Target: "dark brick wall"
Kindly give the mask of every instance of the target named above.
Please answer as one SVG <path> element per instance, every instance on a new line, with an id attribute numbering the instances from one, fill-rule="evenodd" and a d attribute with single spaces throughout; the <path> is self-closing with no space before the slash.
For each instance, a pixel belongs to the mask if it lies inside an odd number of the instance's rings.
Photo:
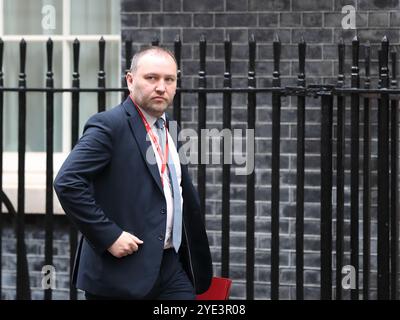
<path id="1" fill-rule="evenodd" d="M 199 1 L 183 0 L 171 1 L 167 0 L 161 1 L 150 0 L 145 2 L 124 0 L 122 4 L 122 40 L 132 39 L 136 48 L 158 38 L 162 44 L 172 48 L 172 43 L 177 34 L 184 42 L 182 71 L 184 87 L 197 86 L 198 54 L 198 43 L 200 36 L 204 34 L 207 39 L 207 57 L 209 61 L 207 66 L 208 86 L 222 86 L 223 72 L 223 40 L 229 35 L 233 43 L 233 85 L 243 85 L 247 70 L 247 42 L 250 34 L 254 34 L 258 44 L 257 49 L 258 68 L 257 73 L 258 85 L 269 85 L 271 81 L 272 59 L 271 43 L 277 33 L 283 45 L 281 75 L 283 84 L 293 83 L 297 75 L 297 44 L 303 37 L 307 43 L 307 60 L 310 60 L 307 70 L 308 82 L 334 81 L 336 74 L 337 41 L 342 37 L 348 45 L 357 31 L 342 29 L 341 21 L 344 16 L 341 11 L 343 5 L 353 5 L 356 9 L 356 28 L 361 41 L 371 43 L 373 51 L 373 61 L 377 58 L 376 48 L 384 34 L 388 35 L 391 43 L 398 45 L 400 40 L 397 27 L 400 23 L 398 12 L 399 6 L 398 1 L 327 0 L 293 0 L 271 1 L 249 0 L 211 0 Z M 350 50 L 347 50 L 347 58 L 350 58 Z"/>
<path id="2" fill-rule="evenodd" d="M 45 264 L 45 250 L 44 246 L 45 242 L 45 228 L 44 215 L 40 214 L 28 214 L 25 219 L 26 224 L 25 229 L 25 239 L 30 279 L 31 296 L 33 300 L 40 300 L 44 299 L 44 292 L 42 288 L 42 280 L 43 278 L 42 269 Z M 52 298 L 55 300 L 69 300 L 69 258 L 70 254 L 69 233 L 69 223 L 65 215 L 56 215 L 54 218 L 53 241 L 53 263 L 56 273 L 55 280 L 56 280 Z M 2 290 L 1 299 L 12 300 L 16 298 L 16 276 L 17 264 L 15 226 L 15 219 L 9 215 L 3 217 L 2 239 L 1 243 L 2 247 L 1 265 L 2 269 Z M 83 291 L 78 290 L 78 299 L 84 299 Z"/>
<path id="3" fill-rule="evenodd" d="M 184 87 L 196 87 L 198 80 L 199 51 L 198 42 L 201 35 L 205 35 L 207 40 L 207 87 L 222 87 L 224 68 L 224 53 L 223 40 L 229 35 L 233 42 L 232 61 L 233 86 L 247 86 L 248 50 L 249 35 L 254 34 L 257 42 L 257 63 L 256 68 L 257 86 L 270 86 L 272 78 L 272 42 L 276 33 L 282 42 L 281 78 L 283 85 L 295 85 L 298 71 L 297 44 L 303 37 L 307 43 L 306 83 L 335 83 L 337 74 L 337 42 L 342 37 L 346 43 L 346 61 L 347 83 L 349 79 L 351 53 L 350 48 L 351 41 L 357 31 L 361 43 L 371 42 L 373 77 L 377 74 L 377 47 L 386 33 L 391 43 L 399 45 L 399 0 L 282 0 L 278 1 L 244 0 L 164 0 L 132 1 L 124 0 L 122 4 L 122 40 L 133 40 L 135 50 L 156 38 L 160 39 L 161 44 L 172 49 L 175 36 L 179 35 L 183 41 L 182 79 Z M 281 285 L 280 298 L 295 299 L 295 254 L 296 110 L 295 99 L 283 98 L 281 119 L 280 196 L 280 279 Z M 256 233 L 255 298 L 270 298 L 270 239 L 271 131 L 271 95 L 261 93 L 257 98 L 256 123 Z M 320 200 L 320 100 L 311 98 L 307 100 L 306 123 L 305 236 L 305 297 L 309 299 L 319 298 Z M 245 177 L 232 175 L 231 200 L 231 224 L 230 277 L 234 279 L 232 298 L 245 298 L 245 241 L 246 197 Z M 207 228 L 212 247 L 216 275 L 220 273 L 221 215 L 221 168 L 217 165 L 207 166 Z M 208 95 L 207 116 L 207 128 L 222 128 L 222 95 Z M 197 127 L 197 95 L 186 94 L 183 98 L 183 127 Z M 246 128 L 246 95 L 234 94 L 232 116 L 234 128 Z M 341 21 L 344 16 L 341 11 L 343 5 L 353 5 L 356 9 L 356 30 L 342 30 Z M 345 217 L 346 247 L 345 264 L 349 264 L 349 172 L 346 171 L 346 208 Z M 373 206 L 372 236 L 373 250 L 371 261 L 372 269 L 376 271 L 376 253 L 375 249 L 376 229 L 376 207 Z M 373 166 L 376 170 L 376 123 L 372 125 Z M 346 153 L 350 152 L 349 123 L 346 127 Z M 375 295 L 376 280 L 373 274 L 371 297 Z M 196 168 L 192 167 L 192 174 L 196 182 Z M 349 155 L 346 160 L 346 170 L 349 169 Z M 361 77 L 365 73 L 361 62 Z M 377 191 L 373 191 L 374 202 Z"/>

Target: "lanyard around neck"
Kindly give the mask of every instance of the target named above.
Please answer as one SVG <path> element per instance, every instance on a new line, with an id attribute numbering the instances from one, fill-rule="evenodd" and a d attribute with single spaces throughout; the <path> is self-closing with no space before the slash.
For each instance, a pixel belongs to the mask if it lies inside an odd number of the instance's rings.
<path id="1" fill-rule="evenodd" d="M 168 134 L 166 126 L 164 126 L 166 135 L 166 142 L 165 151 L 163 155 L 162 149 L 159 142 L 150 125 L 144 115 L 140 109 L 136 104 L 131 97 L 131 99 L 137 110 L 145 126 L 147 132 L 153 142 L 155 146 L 162 163 L 161 168 L 161 183 L 164 188 L 163 177 L 163 176 L 166 170 L 167 161 L 168 157 Z"/>

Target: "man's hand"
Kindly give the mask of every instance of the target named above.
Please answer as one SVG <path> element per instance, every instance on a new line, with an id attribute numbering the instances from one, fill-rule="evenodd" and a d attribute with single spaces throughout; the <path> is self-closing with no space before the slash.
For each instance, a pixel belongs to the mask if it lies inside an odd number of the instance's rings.
<path id="1" fill-rule="evenodd" d="M 118 258 L 120 258 L 129 255 L 138 250 L 138 245 L 143 243 L 144 242 L 135 236 L 127 232 L 123 231 L 121 235 L 119 237 L 108 249 L 109 252 L 114 256 Z"/>

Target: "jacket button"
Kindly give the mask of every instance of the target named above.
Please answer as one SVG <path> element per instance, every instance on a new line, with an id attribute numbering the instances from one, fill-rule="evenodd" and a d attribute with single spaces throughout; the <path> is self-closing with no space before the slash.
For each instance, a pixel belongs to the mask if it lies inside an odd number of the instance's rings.
<path id="1" fill-rule="evenodd" d="M 166 210 L 167 209 L 163 208 L 160 210 L 161 214 L 165 214 L 166 212 Z"/>
<path id="2" fill-rule="evenodd" d="M 157 238 L 161 241 L 165 240 L 164 239 L 164 236 L 162 235 L 161 235 Z"/>

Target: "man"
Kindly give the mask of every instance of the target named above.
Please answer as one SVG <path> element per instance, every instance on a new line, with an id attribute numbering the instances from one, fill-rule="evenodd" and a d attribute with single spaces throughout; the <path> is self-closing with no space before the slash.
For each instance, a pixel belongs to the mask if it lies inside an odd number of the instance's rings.
<path id="1" fill-rule="evenodd" d="M 142 50 L 133 57 L 130 71 L 126 76 L 130 96 L 121 104 L 108 111 L 96 114 L 89 119 L 85 126 L 83 135 L 62 166 L 54 182 L 54 187 L 64 211 L 79 229 L 83 236 L 78 247 L 72 282 L 79 288 L 85 291 L 87 299 L 194 299 L 195 295 L 206 291 L 210 285 L 212 274 L 211 257 L 207 237 L 200 210 L 199 199 L 190 179 L 187 166 L 181 165 L 177 150 L 179 146 L 168 130 L 169 120 L 164 111 L 172 102 L 176 91 L 177 65 L 172 53 L 160 47 L 150 47 Z"/>

